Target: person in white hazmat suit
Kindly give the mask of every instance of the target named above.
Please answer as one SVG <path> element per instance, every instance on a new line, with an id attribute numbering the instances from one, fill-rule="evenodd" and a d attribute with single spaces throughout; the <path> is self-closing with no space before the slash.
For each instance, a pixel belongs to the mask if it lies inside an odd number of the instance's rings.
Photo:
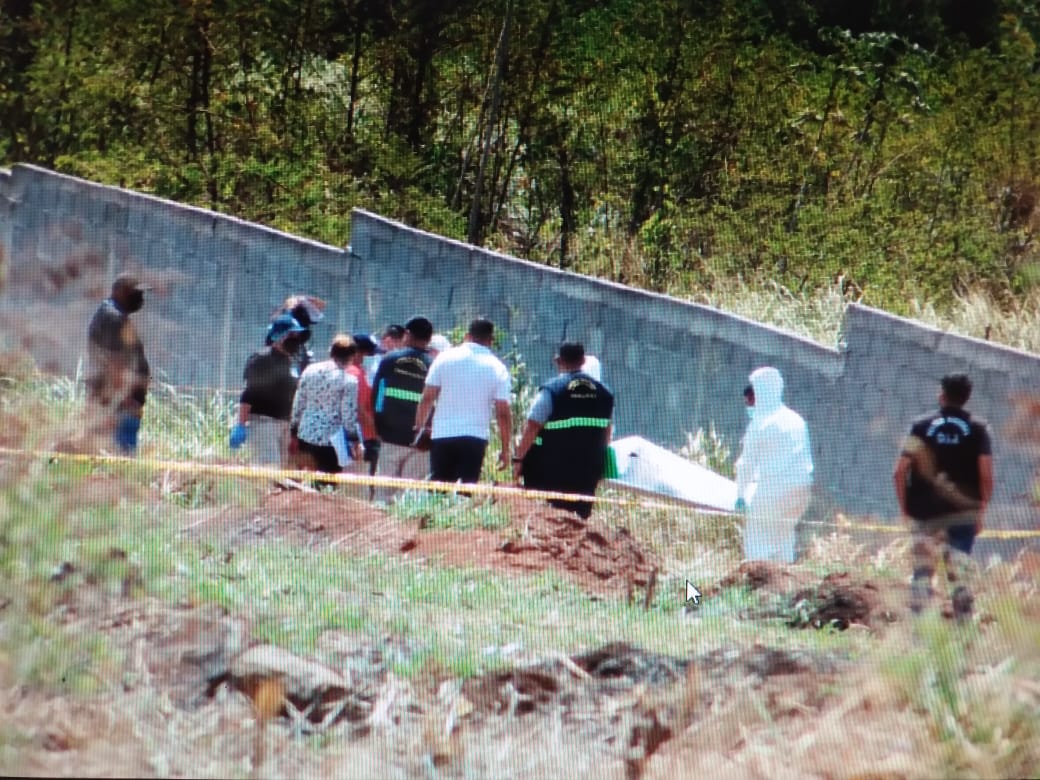
<path id="1" fill-rule="evenodd" d="M 741 453 L 735 465 L 737 489 L 735 510 L 747 514 L 743 542 L 745 560 L 795 561 L 796 525 L 809 504 L 813 479 L 813 466 L 807 425 L 802 417 L 783 403 L 783 377 L 774 367 L 761 367 L 752 372 L 749 377 L 755 403 L 747 408 L 751 419 L 743 439 Z"/>

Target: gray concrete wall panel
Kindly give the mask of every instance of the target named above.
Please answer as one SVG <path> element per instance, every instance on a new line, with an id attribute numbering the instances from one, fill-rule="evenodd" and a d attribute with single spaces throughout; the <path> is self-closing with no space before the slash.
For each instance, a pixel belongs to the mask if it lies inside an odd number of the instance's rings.
<path id="1" fill-rule="evenodd" d="M 316 328 L 313 349 L 322 356 L 334 332 L 373 332 L 422 312 L 444 333 L 478 315 L 490 316 L 517 343 L 536 382 L 552 376 L 551 356 L 562 337 L 582 340 L 602 360 L 604 379 L 617 392 L 617 434 L 637 433 L 674 447 L 684 442 L 686 432 L 714 425 L 735 454 L 746 422 L 741 392 L 751 369 L 771 363 L 785 373 L 787 402 L 805 416 L 810 427 L 821 495 L 838 507 L 890 517 L 896 513 L 890 483 L 891 466 L 910 418 L 934 407 L 939 377 L 957 369 L 971 374 L 977 388 L 971 407 L 989 420 L 997 436 L 998 501 L 1020 503 L 1033 478 L 1035 456 L 1010 446 L 1000 434 L 1010 418 L 1014 393 L 1035 390 L 1040 367 L 1038 356 L 958 336 L 859 305 L 847 307 L 843 350 L 831 349 L 790 333 L 708 307 L 523 261 L 425 233 L 359 210 L 353 214 L 350 252 L 201 209 L 91 183 L 30 166 L 0 172 L 0 246 L 9 267 L 0 302 L 0 324 L 9 342 L 28 349 L 46 369 L 71 373 L 82 353 L 85 323 L 117 272 L 136 269 L 156 286 L 138 322 L 157 373 L 166 381 L 195 386 L 238 388 L 245 358 L 262 343 L 268 315 L 291 292 L 310 292 L 328 299 L 327 319 Z M 30 323 L 22 313 L 27 300 L 34 306 Z"/>

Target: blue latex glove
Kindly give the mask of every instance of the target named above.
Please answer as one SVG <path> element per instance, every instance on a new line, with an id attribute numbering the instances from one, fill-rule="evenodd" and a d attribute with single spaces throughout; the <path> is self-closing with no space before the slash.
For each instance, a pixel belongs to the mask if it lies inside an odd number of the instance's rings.
<path id="1" fill-rule="evenodd" d="M 747 510 L 747 505 L 743 497 L 738 497 L 735 503 L 734 507 L 734 511 L 740 513 L 745 513 Z"/>
<path id="2" fill-rule="evenodd" d="M 231 430 L 229 438 L 229 445 L 231 449 L 239 449 L 246 440 L 248 436 L 248 430 L 247 426 L 241 423 L 236 423 Z"/>
<path id="3" fill-rule="evenodd" d="M 115 442 L 124 454 L 131 454 L 136 450 L 139 430 L 141 422 L 140 418 L 134 415 L 124 413 L 119 415 L 114 435 Z"/>

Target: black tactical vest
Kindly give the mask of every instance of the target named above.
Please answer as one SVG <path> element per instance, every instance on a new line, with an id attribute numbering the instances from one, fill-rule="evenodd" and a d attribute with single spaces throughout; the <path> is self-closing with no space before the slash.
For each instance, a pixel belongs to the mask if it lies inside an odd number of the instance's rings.
<path id="1" fill-rule="evenodd" d="M 432 359 L 427 352 L 409 347 L 389 352 L 381 359 L 373 384 L 373 407 L 377 431 L 383 441 L 404 446 L 410 445 L 416 436 L 413 430 L 415 415 L 423 390 L 426 378 Z"/>
<path id="2" fill-rule="evenodd" d="M 605 432 L 610 423 L 614 402 L 613 394 L 606 386 L 583 373 L 577 372 L 560 375 L 541 387 L 552 396 L 552 413 L 525 459 L 523 471 L 525 485 L 534 488 L 592 493 L 603 473 L 607 447 Z"/>

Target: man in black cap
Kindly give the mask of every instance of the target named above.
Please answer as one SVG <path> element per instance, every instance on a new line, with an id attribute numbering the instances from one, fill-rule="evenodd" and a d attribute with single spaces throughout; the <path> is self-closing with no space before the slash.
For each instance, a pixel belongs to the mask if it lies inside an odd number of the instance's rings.
<path id="1" fill-rule="evenodd" d="M 240 396 L 237 422 L 230 431 L 229 447 L 236 450 L 249 440 L 251 460 L 258 465 L 282 467 L 288 466 L 291 446 L 290 421 L 298 380 L 294 372 L 293 360 L 300 343 L 298 338 L 304 329 L 290 314 L 281 314 L 273 320 L 268 330 L 269 345 L 254 353 L 248 358 L 243 374 L 245 386 Z"/>
<path id="2" fill-rule="evenodd" d="M 593 496 L 603 474 L 611 435 L 611 420 L 614 403 L 613 393 L 607 387 L 582 371 L 585 355 L 583 345 L 575 342 L 565 342 L 560 345 L 555 361 L 560 373 L 556 378 L 542 385 L 529 413 L 513 462 L 515 478 L 523 477 L 524 485 L 529 488 Z M 590 517 L 592 504 L 587 501 L 550 500 L 550 505 L 575 511 L 582 518 Z"/>
<path id="3" fill-rule="evenodd" d="M 302 373 L 314 360 L 314 353 L 307 345 L 312 335 L 312 326 L 323 320 L 326 303 L 323 299 L 311 295 L 295 294 L 288 297 L 272 315 L 265 339 L 265 345 L 270 347 L 273 343 L 272 333 L 274 320 L 285 314 L 290 314 L 302 329 L 299 333 L 293 334 L 288 345 L 293 354 L 293 374 L 298 378 Z"/>
<path id="4" fill-rule="evenodd" d="M 91 427 L 107 436 L 111 435 L 120 451 L 127 455 L 135 453 L 150 377 L 150 369 L 140 338 L 129 316 L 143 307 L 145 286 L 133 275 L 124 273 L 117 277 L 112 286 L 109 298 L 103 301 L 93 316 L 88 327 L 88 344 L 86 378 L 87 399 L 94 408 L 97 419 Z"/>
<path id="5" fill-rule="evenodd" d="M 425 316 L 415 316 L 404 325 L 403 346 L 384 355 L 379 364 L 373 384 L 373 405 L 377 430 L 381 443 L 376 474 L 383 476 L 425 480 L 429 472 L 429 450 L 417 441 L 413 425 L 426 378 L 432 359 L 427 350 L 433 331 L 433 325 Z M 383 490 L 379 495 L 387 497 L 394 492 Z"/>
<path id="6" fill-rule="evenodd" d="M 972 614 L 974 598 L 969 584 L 974 569 L 969 558 L 977 534 L 982 530 L 986 508 L 992 494 L 994 481 L 991 442 L 987 424 L 963 408 L 971 396 L 972 384 L 965 374 L 951 374 L 942 378 L 938 410 L 914 421 L 904 443 L 894 471 L 895 494 L 901 510 L 911 523 L 912 555 L 911 611 L 920 614 L 932 597 L 932 582 L 939 557 L 944 558 L 947 577 L 952 587 L 952 612 L 960 620 L 967 620 Z"/>

